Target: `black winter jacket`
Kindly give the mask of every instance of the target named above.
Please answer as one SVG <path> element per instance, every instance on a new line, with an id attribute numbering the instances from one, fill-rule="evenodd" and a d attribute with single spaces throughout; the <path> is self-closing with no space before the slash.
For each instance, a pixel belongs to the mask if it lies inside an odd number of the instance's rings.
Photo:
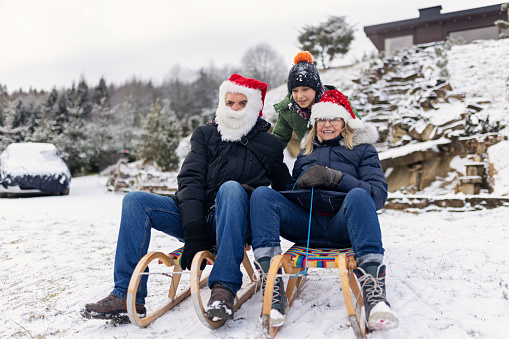
<path id="1" fill-rule="evenodd" d="M 210 207 L 214 205 L 215 198 L 219 188 L 224 182 L 231 180 L 254 187 L 271 185 L 276 190 L 284 190 L 290 177 L 289 171 L 283 160 L 283 147 L 279 139 L 267 132 L 271 125 L 260 117 L 251 131 L 239 142 L 223 141 L 214 121 L 204 126 L 197 127 L 191 136 L 191 149 L 184 162 L 177 178 L 178 182 L 177 200 L 180 210 L 185 238 L 195 232 L 201 232 Z M 257 156 L 251 149 L 242 144 L 247 142 L 261 153 Z M 263 155 L 266 159 L 267 170 L 259 159 L 259 155 Z M 216 239 L 209 239 L 214 243 Z M 209 231 L 209 237 L 213 234 Z"/>

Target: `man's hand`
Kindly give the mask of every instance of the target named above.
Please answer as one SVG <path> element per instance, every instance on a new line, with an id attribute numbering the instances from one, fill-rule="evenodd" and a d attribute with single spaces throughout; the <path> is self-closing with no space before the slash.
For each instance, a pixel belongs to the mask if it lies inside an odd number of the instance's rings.
<path id="1" fill-rule="evenodd" d="M 212 247 L 204 231 L 203 233 L 193 234 L 185 237 L 185 242 L 183 251 L 181 257 L 181 266 L 183 270 L 187 269 L 191 270 L 192 262 L 196 253 L 205 250 L 210 250 Z M 203 270 L 206 265 L 206 260 L 203 260 L 199 269 Z"/>
<path id="2" fill-rule="evenodd" d="M 336 190 L 337 187 L 343 176 L 342 172 L 318 165 L 314 165 L 307 170 L 300 177 L 297 182 L 297 186 L 302 189 L 309 189 L 314 188 L 326 190 Z"/>

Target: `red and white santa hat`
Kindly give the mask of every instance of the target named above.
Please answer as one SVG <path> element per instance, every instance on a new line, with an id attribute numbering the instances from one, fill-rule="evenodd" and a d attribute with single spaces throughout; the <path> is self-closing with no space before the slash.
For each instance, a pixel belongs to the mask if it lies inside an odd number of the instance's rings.
<path id="1" fill-rule="evenodd" d="M 356 116 L 347 98 L 339 90 L 330 90 L 324 93 L 320 101 L 312 106 L 312 112 L 310 118 L 311 123 L 314 125 L 316 119 L 327 119 L 342 118 L 349 127 L 353 129 L 359 129 L 363 127 L 363 123 L 359 116 Z"/>
<path id="2" fill-rule="evenodd" d="M 244 94 L 248 100 L 247 106 L 250 106 L 250 111 L 254 110 L 258 112 L 258 116 L 262 116 L 263 107 L 268 85 L 265 83 L 258 80 L 244 77 L 238 74 L 232 74 L 230 78 L 222 83 L 219 90 L 219 95 L 220 101 L 224 101 L 227 92 Z"/>

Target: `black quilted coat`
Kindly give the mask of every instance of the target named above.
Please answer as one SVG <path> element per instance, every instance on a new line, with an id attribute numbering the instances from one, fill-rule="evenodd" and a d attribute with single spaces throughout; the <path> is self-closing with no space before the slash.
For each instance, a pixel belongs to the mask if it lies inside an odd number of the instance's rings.
<path id="1" fill-rule="evenodd" d="M 214 201 L 219 188 L 224 182 L 231 180 L 254 187 L 271 185 L 276 190 L 284 190 L 290 176 L 287 166 L 283 163 L 283 147 L 278 138 L 267 132 L 271 125 L 260 117 L 252 130 L 239 142 L 222 141 L 215 122 L 196 128 L 191 137 L 191 149 L 184 162 L 178 177 L 178 184 L 177 201 L 180 209 L 184 234 L 188 235 L 191 230 L 199 230 L 204 228 L 195 226 L 202 225 Z M 247 147 L 246 143 L 258 150 L 258 154 Z M 209 239 L 215 243 L 215 239 Z M 213 233 L 209 232 L 211 238 Z"/>

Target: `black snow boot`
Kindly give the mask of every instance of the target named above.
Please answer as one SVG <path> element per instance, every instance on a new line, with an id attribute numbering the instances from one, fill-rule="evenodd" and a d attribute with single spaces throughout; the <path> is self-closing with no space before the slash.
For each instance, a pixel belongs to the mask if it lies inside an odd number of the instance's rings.
<path id="1" fill-rule="evenodd" d="M 274 286 L 272 304 L 270 315 L 271 321 L 271 326 L 276 327 L 282 326 L 284 324 L 288 308 L 288 304 L 284 287 L 284 283 L 281 277 L 276 277 Z M 271 261 L 271 257 L 263 257 L 255 261 L 255 265 L 258 270 L 259 274 L 261 278 L 262 286 L 262 296 L 264 296 L 267 276 L 270 267 Z M 282 273 L 280 268 L 278 274 Z"/>
<path id="2" fill-rule="evenodd" d="M 354 270 L 354 272 L 362 289 L 365 310 L 366 322 L 369 330 L 386 329 L 397 327 L 399 323 L 399 321 L 395 313 L 391 310 L 390 305 L 386 298 L 386 291 L 385 278 L 386 266 L 373 262 L 369 262 Z"/>

